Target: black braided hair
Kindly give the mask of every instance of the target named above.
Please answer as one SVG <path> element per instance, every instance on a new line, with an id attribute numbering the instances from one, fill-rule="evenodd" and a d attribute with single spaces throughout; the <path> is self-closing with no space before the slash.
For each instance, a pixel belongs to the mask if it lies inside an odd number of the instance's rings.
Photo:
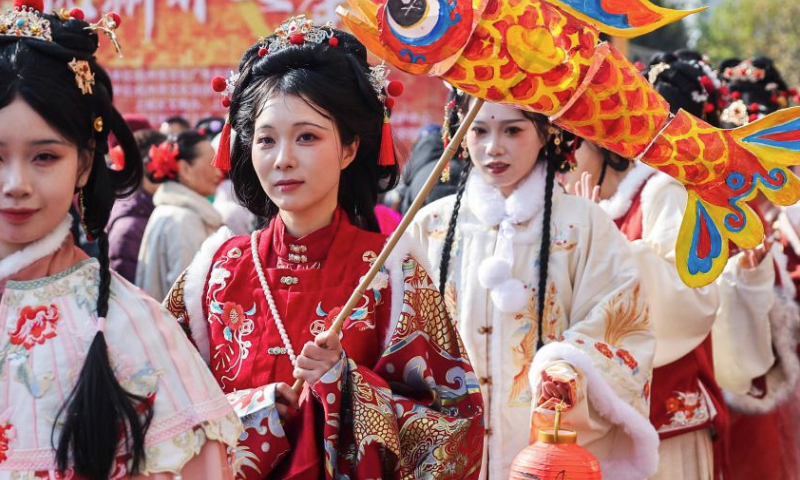
<path id="1" fill-rule="evenodd" d="M 462 200 L 468 178 L 473 166 L 462 144 L 458 144 L 453 157 L 465 162 L 459 181 L 454 206 L 449 221 L 441 258 L 439 272 L 439 291 L 444 296 L 451 257 L 452 247 L 455 240 L 456 228 Z M 468 106 L 469 98 L 453 86 L 450 93 L 445 111 L 442 135 L 443 142 L 449 144 L 460 125 L 461 119 Z"/>
<path id="2" fill-rule="evenodd" d="M 108 356 L 108 346 L 103 332 L 97 332 L 91 344 L 77 382 L 65 404 L 59 412 L 58 417 L 64 416 L 65 420 L 58 442 L 56 457 L 59 470 L 64 471 L 68 468 L 71 454 L 74 470 L 89 479 L 104 480 L 108 478 L 116 456 L 119 442 L 120 426 L 122 427 L 125 450 L 131 454 L 131 472 L 138 471 L 145 459 L 144 438 L 153 417 L 153 410 L 146 398 L 127 392 L 118 382 Z M 99 248 L 100 276 L 97 306 L 97 317 L 103 317 L 107 315 L 111 279 L 108 255 L 108 236 L 101 230 L 97 238 Z M 141 416 L 138 410 L 144 408 Z M 103 404 L 96 404 L 99 399 Z"/>
<path id="3" fill-rule="evenodd" d="M 455 238 L 455 232 L 461 204 L 463 196 L 469 175 L 472 169 L 472 162 L 467 162 L 461 173 L 453 209 L 449 221 L 441 258 L 439 276 L 440 274 L 439 291 L 444 296 L 451 255 L 452 248 Z"/>
<path id="4" fill-rule="evenodd" d="M 262 57 L 258 55 L 262 42 L 252 45 L 243 55 L 239 65 L 240 76 L 232 96 L 229 114 L 231 126 L 238 133 L 232 144 L 230 176 L 237 199 L 256 216 L 270 219 L 278 213 L 278 208 L 267 196 L 256 175 L 252 160 L 255 121 L 268 98 L 275 93 L 297 96 L 334 122 L 343 145 L 349 145 L 358 137 L 359 145 L 354 161 L 341 173 L 338 201 L 352 223 L 366 230 L 380 231 L 374 211 L 379 194 L 394 188 L 399 178 L 399 165 L 384 166 L 378 165 L 385 107 L 370 82 L 366 48 L 351 34 L 331 28 L 339 44 L 305 42 L 301 45 L 292 45 Z"/>
<path id="5" fill-rule="evenodd" d="M 552 201 L 556 174 L 568 172 L 571 168 L 571 158 L 579 147 L 582 139 L 569 132 L 561 130 L 556 127 L 550 127 L 550 137 L 540 152 L 540 160 L 544 160 L 546 164 L 545 200 L 544 204 L 542 236 L 538 260 L 539 268 L 539 275 L 537 289 L 537 315 L 538 319 L 537 342 L 537 350 L 543 346 L 543 319 L 545 307 L 548 275 L 551 238 Z"/>
<path id="6" fill-rule="evenodd" d="M 537 341 L 537 350 L 543 346 L 543 318 L 546 299 L 551 235 L 551 228 L 550 228 L 552 209 L 552 200 L 555 181 L 555 176 L 558 169 L 558 159 L 547 151 L 548 147 L 544 147 L 547 171 L 546 169 L 545 196 L 543 219 L 542 237 L 539 254 L 539 275 L 537 289 L 537 316 L 538 320 Z"/>
<path id="7" fill-rule="evenodd" d="M 51 24 L 52 42 L 28 37 L 0 36 L 0 110 L 18 98 L 27 104 L 51 126 L 77 147 L 81 161 L 91 168 L 87 182 L 82 190 L 85 208 L 82 213 L 88 236 L 98 239 L 100 248 L 99 293 L 96 304 L 97 317 L 105 317 L 108 311 L 111 278 L 105 229 L 115 199 L 129 195 L 138 189 L 142 176 L 142 162 L 132 133 L 113 104 L 113 91 L 109 77 L 94 57 L 98 44 L 98 35 L 87 29 L 88 23 L 75 19 L 62 20 L 54 15 L 41 15 Z M 126 449 L 133 459 L 131 475 L 138 473 L 145 456 L 145 437 L 153 409 L 143 398 L 129 394 L 119 384 L 110 362 L 104 332 L 98 332 L 93 339 L 76 383 L 54 421 L 51 441 L 54 445 L 58 469 L 63 472 L 71 468 L 77 475 L 90 480 L 106 480 L 110 475 L 122 434 Z M 67 65 L 73 59 L 87 62 L 96 79 L 92 93 L 85 94 L 77 87 L 75 75 Z M 125 158 L 124 166 L 119 171 L 108 168 L 106 160 L 109 133 L 115 134 Z"/>

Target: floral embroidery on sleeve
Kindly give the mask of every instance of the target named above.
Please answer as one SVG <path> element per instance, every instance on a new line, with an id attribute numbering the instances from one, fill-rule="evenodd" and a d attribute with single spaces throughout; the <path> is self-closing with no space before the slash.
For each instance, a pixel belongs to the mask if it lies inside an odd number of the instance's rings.
<path id="1" fill-rule="evenodd" d="M 617 362 L 626 366 L 635 374 L 639 373 L 638 363 L 630 352 L 622 348 L 613 349 L 607 344 L 600 342 L 595 342 L 594 347 L 602 354 L 609 359 L 617 360 Z"/>
<path id="2" fill-rule="evenodd" d="M 255 329 L 255 323 L 252 318 L 257 312 L 255 302 L 248 311 L 241 304 L 225 301 L 219 298 L 228 287 L 232 272 L 227 268 L 228 264 L 241 258 L 243 253 L 240 248 L 232 248 L 213 265 L 208 282 L 208 288 L 206 301 L 209 306 L 208 319 L 209 324 L 219 324 L 222 328 L 222 333 L 227 343 L 216 344 L 213 356 L 213 365 L 215 370 L 224 373 L 220 379 L 222 388 L 226 389 L 227 382 L 236 379 L 241 371 L 244 360 L 248 358 L 252 344 L 247 338 Z"/>
<path id="3" fill-rule="evenodd" d="M 610 348 L 606 344 L 598 342 L 597 341 L 594 345 L 597 350 L 605 356 L 610 359 L 614 357 L 613 353 Z"/>
<path id="4" fill-rule="evenodd" d="M 37 344 L 42 345 L 47 339 L 56 337 L 56 326 L 59 319 L 59 312 L 55 305 L 41 306 L 35 307 L 27 306 L 22 309 L 18 319 L 16 328 L 13 332 L 9 332 L 11 345 L 20 345 L 29 350 Z"/>
<path id="5" fill-rule="evenodd" d="M 14 439 L 15 433 L 13 425 L 7 422 L 0 423 L 0 464 L 6 460 L 7 460 L 7 453 L 10 449 L 9 442 Z"/>

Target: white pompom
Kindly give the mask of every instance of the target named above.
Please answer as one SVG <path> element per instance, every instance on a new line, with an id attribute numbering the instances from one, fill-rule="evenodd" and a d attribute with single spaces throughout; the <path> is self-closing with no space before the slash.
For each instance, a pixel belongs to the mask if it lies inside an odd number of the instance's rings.
<path id="1" fill-rule="evenodd" d="M 511 278 L 511 264 L 506 260 L 496 257 L 489 257 L 482 261 L 479 267 L 478 276 L 479 282 L 484 288 L 491 289 L 503 283 Z"/>
<path id="2" fill-rule="evenodd" d="M 490 295 L 493 303 L 498 310 L 505 313 L 517 313 L 522 311 L 528 307 L 531 297 L 531 293 L 520 280 L 514 279 L 509 279 L 491 290 Z"/>

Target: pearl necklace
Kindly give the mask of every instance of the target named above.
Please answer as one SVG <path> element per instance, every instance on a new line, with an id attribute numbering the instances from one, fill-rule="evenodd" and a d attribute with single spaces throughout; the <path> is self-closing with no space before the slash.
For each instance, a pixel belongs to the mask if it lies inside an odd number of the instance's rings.
<path id="1" fill-rule="evenodd" d="M 253 260 L 260 283 L 276 325 L 292 365 L 296 365 L 296 357 L 290 340 L 276 306 L 270 289 L 263 270 L 261 262 L 258 256 L 258 244 L 257 237 L 258 231 L 254 231 L 251 236 L 251 248 Z"/>

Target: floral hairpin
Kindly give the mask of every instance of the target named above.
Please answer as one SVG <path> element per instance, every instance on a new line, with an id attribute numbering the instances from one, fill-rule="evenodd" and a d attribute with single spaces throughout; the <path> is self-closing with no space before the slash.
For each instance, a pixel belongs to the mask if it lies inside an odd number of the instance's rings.
<path id="1" fill-rule="evenodd" d="M 42 16 L 43 4 L 42 0 L 15 0 L 13 8 L 7 10 L 4 14 L 0 15 L 0 35 L 9 36 L 33 38 L 49 42 L 52 41 L 51 28 L 50 21 Z"/>
<path id="2" fill-rule="evenodd" d="M 387 109 L 391 110 L 395 105 L 395 101 L 393 97 L 398 97 L 402 95 L 404 91 L 404 87 L 403 83 L 397 80 L 388 81 L 388 76 L 389 72 L 384 62 L 370 68 L 369 80 L 379 99 Z"/>
<path id="3" fill-rule="evenodd" d="M 300 14 L 283 21 L 272 36 L 258 38 L 258 57 L 264 57 L 294 45 L 299 46 L 307 44 L 327 44 L 331 47 L 338 47 L 339 41 L 331 25 L 315 26 L 313 21 Z M 400 81 L 387 81 L 388 71 L 385 64 L 382 63 L 369 69 L 369 81 L 384 109 L 384 118 L 378 162 L 380 166 L 393 166 L 397 164 L 395 156 L 388 111 L 394 108 L 395 98 L 403 94 L 404 86 Z M 220 143 L 212 165 L 223 171 L 229 171 L 231 167 L 230 157 L 231 125 L 229 116 L 221 133 Z M 241 73 L 232 72 L 227 79 L 220 76 L 214 77 L 211 82 L 212 89 L 222 95 L 221 105 L 225 108 L 230 107 L 232 97 Z"/>
<path id="4" fill-rule="evenodd" d="M 108 12 L 110 13 L 103 14 L 97 22 L 91 24 L 86 28 L 94 32 L 101 31 L 106 34 L 106 35 L 112 43 L 117 53 L 122 57 L 121 48 L 115 31 L 121 25 L 122 21 L 120 15 L 115 12 Z"/>
<path id="5" fill-rule="evenodd" d="M 76 84 L 84 95 L 89 95 L 93 93 L 93 87 L 95 84 L 95 74 L 92 72 L 88 61 L 74 59 L 67 64 L 75 75 Z"/>
<path id="6" fill-rule="evenodd" d="M 755 83 L 763 80 L 766 75 L 765 69 L 754 67 L 749 60 L 745 60 L 735 67 L 727 67 L 723 72 L 723 76 L 730 82 L 744 82 Z"/>
<path id="7" fill-rule="evenodd" d="M 178 171 L 178 159 L 179 151 L 176 145 L 174 145 L 167 141 L 157 145 L 151 146 L 148 153 L 149 161 L 146 168 L 155 180 L 170 179 L 176 179 Z"/>
<path id="8" fill-rule="evenodd" d="M 229 108 L 231 99 L 240 76 L 240 73 L 232 71 L 227 79 L 220 76 L 214 77 L 211 82 L 212 89 L 216 92 L 222 95 L 221 105 L 225 108 Z"/>

